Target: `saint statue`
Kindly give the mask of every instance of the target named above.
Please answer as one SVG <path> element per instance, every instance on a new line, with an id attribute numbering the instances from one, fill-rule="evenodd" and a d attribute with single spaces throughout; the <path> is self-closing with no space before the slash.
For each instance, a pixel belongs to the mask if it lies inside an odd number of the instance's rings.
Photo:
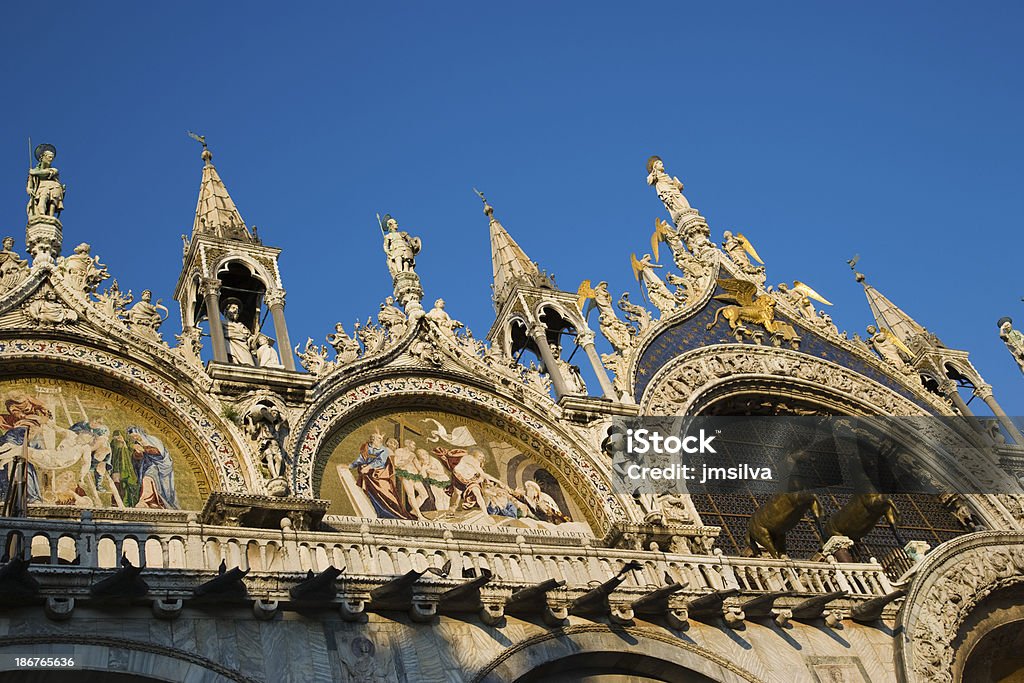
<path id="1" fill-rule="evenodd" d="M 46 216 L 58 218 L 64 207 L 63 202 L 66 186 L 60 183 L 58 169 L 51 167 L 56 155 L 56 148 L 49 144 L 41 144 L 35 148 L 34 155 L 38 163 L 36 167 L 29 170 L 26 191 L 30 198 L 27 207 L 27 214 L 30 219 L 34 216 Z"/>
<path id="2" fill-rule="evenodd" d="M 257 366 L 271 368 L 283 368 L 278 352 L 274 348 L 275 341 L 271 338 L 264 334 L 257 334 L 253 339 L 255 360 Z"/>
<path id="3" fill-rule="evenodd" d="M 358 358 L 361 351 L 360 343 L 355 339 L 349 336 L 344 329 L 343 324 L 339 322 L 335 326 L 335 333 L 327 335 L 326 340 L 334 349 L 336 353 L 336 361 L 340 364 L 346 364 L 354 361 Z"/>
<path id="4" fill-rule="evenodd" d="M 1008 317 L 1003 317 L 998 321 L 999 331 L 999 335 L 1003 341 L 1023 373 L 1024 371 L 1024 334 L 1012 328 L 1012 320 Z"/>
<path id="5" fill-rule="evenodd" d="M 434 308 L 425 315 L 426 319 L 434 323 L 443 334 L 447 336 L 455 336 L 455 330 L 463 327 L 462 323 L 452 319 L 448 313 L 444 310 L 445 304 L 444 300 L 439 298 L 435 302 Z"/>
<path id="6" fill-rule="evenodd" d="M 250 350 L 250 341 L 253 335 L 248 326 L 240 322 L 241 302 L 236 298 L 230 298 L 225 301 L 224 310 L 224 335 L 227 343 L 230 362 L 243 365 L 254 366 L 254 360 Z"/>
<path id="7" fill-rule="evenodd" d="M 415 258 L 422 246 L 421 240 L 417 237 L 411 237 L 407 232 L 399 231 L 397 220 L 386 214 L 382 222 L 382 230 L 384 234 L 383 248 L 387 257 L 388 268 L 393 278 L 402 272 L 415 272 Z"/>
<path id="8" fill-rule="evenodd" d="M 900 342 L 895 337 L 891 332 L 885 329 L 878 329 L 870 324 L 866 329 L 869 336 L 868 341 L 881 358 L 902 369 L 907 369 L 907 363 L 912 357 L 910 351 Z"/>
<path id="9" fill-rule="evenodd" d="M 669 176 L 665 170 L 664 165 L 660 157 L 651 155 L 647 163 L 648 176 L 647 183 L 655 187 L 658 195 L 674 220 L 683 212 L 691 210 L 691 206 L 682 194 L 683 184 L 677 177 Z"/>
<path id="10" fill-rule="evenodd" d="M 156 333 L 166 318 L 167 308 L 161 305 L 159 301 L 155 304 L 152 303 L 152 291 L 147 289 L 142 292 L 139 300 L 127 311 L 127 320 L 130 328 L 151 336 Z M 162 310 L 165 315 L 160 315 Z"/>

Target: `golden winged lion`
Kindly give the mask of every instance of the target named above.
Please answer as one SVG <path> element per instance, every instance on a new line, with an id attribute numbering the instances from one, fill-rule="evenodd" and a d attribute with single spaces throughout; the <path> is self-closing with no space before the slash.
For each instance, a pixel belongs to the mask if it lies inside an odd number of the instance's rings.
<path id="1" fill-rule="evenodd" d="M 773 334 L 780 334 L 789 341 L 796 336 L 795 330 L 786 323 L 775 320 L 775 301 L 769 294 L 757 295 L 757 288 L 754 283 L 744 280 L 730 278 L 717 280 L 719 285 L 726 291 L 713 297 L 717 300 L 736 303 L 718 308 L 711 323 L 706 326 L 709 330 L 717 324 L 720 315 L 730 324 L 730 332 L 735 332 L 744 322 L 760 325 Z"/>

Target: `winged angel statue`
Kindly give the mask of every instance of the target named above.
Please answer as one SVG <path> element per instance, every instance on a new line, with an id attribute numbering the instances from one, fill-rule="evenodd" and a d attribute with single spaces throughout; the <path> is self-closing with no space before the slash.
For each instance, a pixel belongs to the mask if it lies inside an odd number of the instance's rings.
<path id="1" fill-rule="evenodd" d="M 797 337 L 794 329 L 786 323 L 775 320 L 776 301 L 768 294 L 757 295 L 757 288 L 754 283 L 744 280 L 729 278 L 717 280 L 719 285 L 726 292 L 713 296 L 716 300 L 735 303 L 732 305 L 723 306 L 717 310 L 711 323 L 705 327 L 710 330 L 717 324 L 720 316 L 727 320 L 730 326 L 730 332 L 734 333 L 746 322 L 760 325 L 771 334 L 780 336 L 789 342 Z"/>

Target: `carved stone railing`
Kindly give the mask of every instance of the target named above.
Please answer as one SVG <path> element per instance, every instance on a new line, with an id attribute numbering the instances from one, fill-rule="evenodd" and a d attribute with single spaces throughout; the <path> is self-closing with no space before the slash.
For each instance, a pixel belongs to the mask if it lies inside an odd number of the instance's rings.
<path id="1" fill-rule="evenodd" d="M 661 614 L 670 609 L 685 623 L 687 601 L 719 593 L 718 609 L 744 616 L 739 606 L 756 596 L 778 595 L 775 606 L 784 610 L 812 597 L 834 595 L 831 614 L 848 616 L 863 602 L 892 595 L 894 589 L 879 563 L 845 563 L 680 554 L 595 547 L 587 537 L 515 536 L 513 542 L 453 536 L 450 532 L 438 537 L 383 534 L 364 525 L 360 531 L 306 532 L 201 525 L 194 515 L 168 514 L 166 521 L 120 522 L 94 519 L 87 511 L 82 519 L 0 518 L 0 535 L 9 549 L 13 535 L 23 536 L 25 555 L 34 558 L 29 570 L 40 583 L 41 596 L 87 599 L 91 582 L 120 568 L 122 555 L 142 572 L 153 593 L 187 599 L 195 587 L 209 580 L 221 565 L 250 571 L 245 580 L 251 599 L 288 602 L 290 587 L 306 578 L 307 570 L 317 574 L 334 567 L 342 570 L 337 599 L 352 614 L 352 603 L 372 606 L 371 593 L 401 576 L 415 573 L 416 598 L 422 603 L 444 602 L 444 595 L 475 577 L 488 577 L 472 604 L 498 615 L 515 592 L 548 582 L 550 586 L 539 594 L 541 607 L 560 608 L 567 614 L 598 587 L 608 587 L 597 603 L 622 619 L 632 618 L 630 606 L 657 590 L 677 586 L 669 601 L 661 600 Z"/>

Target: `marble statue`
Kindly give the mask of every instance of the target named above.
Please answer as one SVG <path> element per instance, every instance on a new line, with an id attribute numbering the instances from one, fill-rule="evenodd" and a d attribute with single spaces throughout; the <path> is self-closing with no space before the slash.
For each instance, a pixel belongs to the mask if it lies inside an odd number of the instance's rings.
<path id="1" fill-rule="evenodd" d="M 81 243 L 74 249 L 74 253 L 60 261 L 59 266 L 72 287 L 87 292 L 93 292 L 99 283 L 110 277 L 105 265 L 99 262 L 99 257 L 90 255 L 90 245 L 86 243 Z"/>
<path id="2" fill-rule="evenodd" d="M 27 207 L 27 214 L 30 219 L 35 216 L 46 216 L 58 218 L 64 207 L 63 202 L 66 186 L 60 183 L 58 169 L 52 166 L 56 153 L 56 148 L 49 144 L 42 144 L 35 147 L 34 155 L 38 163 L 36 167 L 29 170 L 26 191 L 30 198 Z"/>
<path id="3" fill-rule="evenodd" d="M 17 253 L 13 251 L 15 241 L 13 237 L 8 236 L 3 239 L 0 255 L 0 293 L 8 291 L 25 279 L 29 271 L 28 262 L 20 257 Z"/>
<path id="4" fill-rule="evenodd" d="M 404 335 L 408 328 L 408 321 L 407 317 L 403 311 L 394 305 L 394 297 L 388 296 L 380 306 L 380 311 L 378 315 L 378 322 L 384 329 L 392 340 L 400 338 Z"/>
<path id="5" fill-rule="evenodd" d="M 1012 327 L 1012 320 L 1008 317 L 1003 317 L 998 321 L 999 335 L 1015 360 L 1022 372 L 1024 372 L 1024 334 Z"/>
<path id="6" fill-rule="evenodd" d="M 565 381 L 569 393 L 574 394 L 587 395 L 587 389 L 579 367 L 570 363 L 568 360 L 561 358 L 561 346 L 552 347 L 552 352 L 554 356 L 555 362 L 562 377 Z"/>
<path id="7" fill-rule="evenodd" d="M 633 338 L 636 332 L 630 325 L 618 319 L 612 304 L 612 298 L 606 281 L 599 282 L 596 286 L 591 286 L 591 280 L 584 280 L 580 285 L 577 291 L 577 306 L 586 318 L 595 306 L 599 312 L 599 327 L 602 334 L 609 342 L 617 353 L 623 353 L 632 346 Z M 592 300 L 591 305 L 583 309 L 588 299 Z"/>
<path id="8" fill-rule="evenodd" d="M 254 360 L 250 348 L 250 343 L 253 335 L 249 328 L 239 320 L 241 312 L 241 302 L 235 298 L 229 298 L 224 303 L 224 334 L 227 345 L 230 362 L 242 365 L 254 366 Z"/>
<path id="9" fill-rule="evenodd" d="M 683 184 L 677 177 L 671 176 L 666 173 L 662 159 L 657 156 L 652 156 L 648 159 L 647 166 L 648 173 L 647 184 L 655 187 L 659 197 L 674 220 L 681 213 L 692 208 L 682 193 Z"/>
<path id="10" fill-rule="evenodd" d="M 256 365 L 260 367 L 271 368 L 284 368 L 277 351 L 274 347 L 275 341 L 271 338 L 264 334 L 257 334 L 254 339 L 254 352 Z"/>
<path id="11" fill-rule="evenodd" d="M 448 313 L 444 310 L 445 304 L 444 300 L 440 298 L 435 301 L 435 306 L 425 315 L 426 319 L 434 323 L 438 329 L 444 336 L 455 337 L 455 330 L 463 327 L 462 323 L 451 318 Z"/>
<path id="12" fill-rule="evenodd" d="M 339 322 L 335 326 L 335 333 L 327 335 L 326 340 L 334 349 L 336 353 L 335 361 L 339 364 L 347 364 L 356 360 L 359 356 L 361 349 L 359 341 L 349 336 L 344 329 L 343 324 Z"/>
<path id="13" fill-rule="evenodd" d="M 679 301 L 672 293 L 658 275 L 654 272 L 654 268 L 662 268 L 663 266 L 652 262 L 651 254 L 645 254 L 641 259 L 637 259 L 635 254 L 631 254 L 631 264 L 635 278 L 643 283 L 650 301 L 659 311 L 662 315 L 666 315 L 678 305 Z"/>
<path id="14" fill-rule="evenodd" d="M 387 257 L 388 268 L 393 278 L 402 272 L 415 272 L 415 257 L 421 249 L 422 244 L 420 238 L 410 236 L 407 232 L 399 231 L 397 220 L 386 214 L 382 222 L 382 229 L 384 233 L 383 248 Z"/>
<path id="15" fill-rule="evenodd" d="M 166 319 L 169 310 L 158 301 L 152 304 L 152 291 L 147 289 L 141 293 L 140 298 L 127 312 L 127 321 L 130 329 L 148 336 L 159 337 L 159 328 Z"/>
<path id="16" fill-rule="evenodd" d="M 308 338 L 304 348 L 300 350 L 298 344 L 295 348 L 295 352 L 299 358 L 301 366 L 316 378 L 325 373 L 332 365 L 327 359 L 327 350 L 325 346 L 318 346 L 314 344 L 312 338 Z"/>

